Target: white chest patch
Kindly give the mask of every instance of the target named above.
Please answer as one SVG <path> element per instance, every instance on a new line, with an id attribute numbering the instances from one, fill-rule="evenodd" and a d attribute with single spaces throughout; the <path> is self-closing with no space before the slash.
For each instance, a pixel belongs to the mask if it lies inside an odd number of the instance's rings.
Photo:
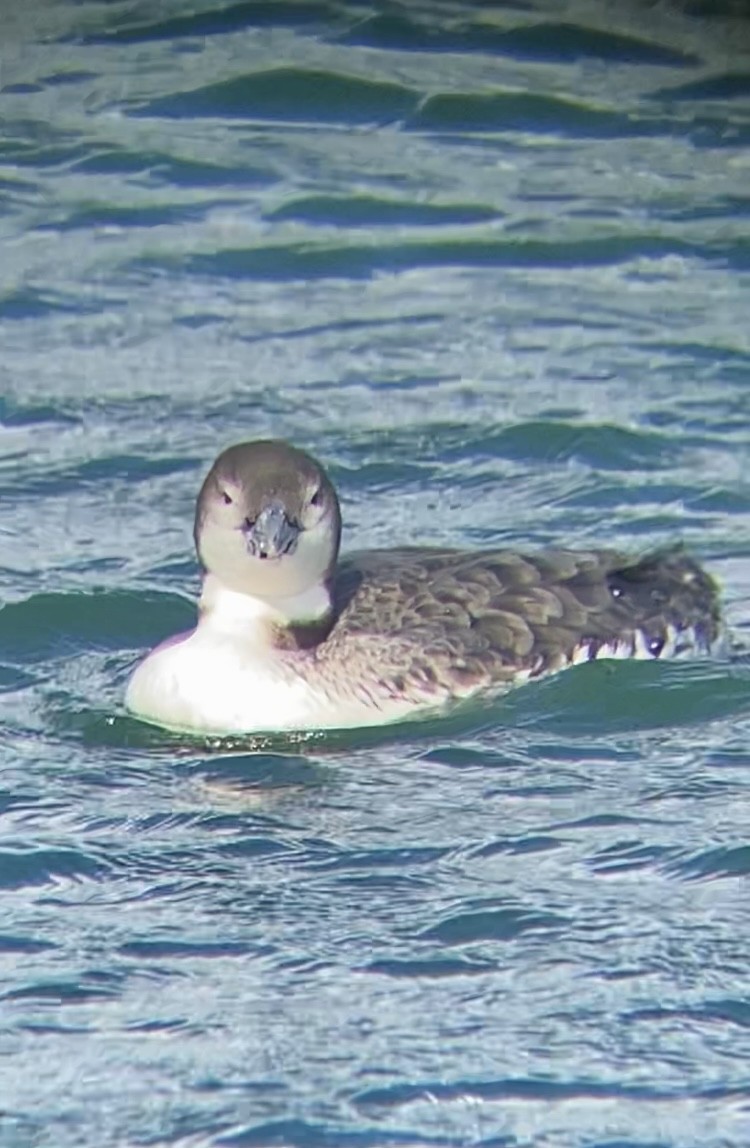
<path id="1" fill-rule="evenodd" d="M 137 668 L 130 681 L 126 696 L 126 706 L 138 716 L 176 729 L 231 733 L 259 730 L 286 730 L 303 728 L 313 723 L 315 713 L 325 708 L 325 699 L 318 696 L 305 680 L 276 659 L 231 636 L 206 633 L 200 627 L 185 639 L 174 641 L 156 649 Z"/>
<path id="2" fill-rule="evenodd" d="M 328 597 L 269 602 L 230 590 L 210 575 L 204 581 L 200 622 L 195 631 L 157 647 L 137 668 L 130 681 L 126 696 L 126 706 L 138 716 L 176 729 L 226 733 L 303 728 L 309 726 L 325 701 L 295 667 L 296 655 L 273 648 L 273 625 L 289 622 L 289 615 L 314 615 L 327 607 Z"/>

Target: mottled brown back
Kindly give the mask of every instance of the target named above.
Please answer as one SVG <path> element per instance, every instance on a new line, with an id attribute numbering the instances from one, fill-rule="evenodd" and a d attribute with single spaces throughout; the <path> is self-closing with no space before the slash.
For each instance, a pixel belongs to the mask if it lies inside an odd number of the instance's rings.
<path id="1" fill-rule="evenodd" d="M 347 659 L 354 679 L 370 676 L 387 678 L 389 695 L 413 692 L 460 694 L 512 681 L 519 673 L 534 676 L 565 667 L 576 654 L 590 657 L 616 643 L 634 647 L 640 634 L 639 649 L 657 658 L 677 633 L 690 645 L 707 649 L 719 634 L 718 591 L 712 579 L 679 548 L 653 553 L 637 561 L 611 551 L 576 552 L 552 549 L 524 555 L 506 550 L 477 553 L 417 548 L 356 553 L 341 560 L 333 589 L 337 621 L 318 653 L 322 661 Z"/>

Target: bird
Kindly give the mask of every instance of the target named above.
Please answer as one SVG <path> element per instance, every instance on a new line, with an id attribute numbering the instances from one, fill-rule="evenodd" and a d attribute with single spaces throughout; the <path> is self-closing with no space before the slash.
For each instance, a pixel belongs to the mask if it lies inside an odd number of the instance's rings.
<path id="1" fill-rule="evenodd" d="M 204 479 L 195 504 L 194 541 L 203 576 L 196 628 L 162 642 L 137 665 L 126 688 L 125 707 L 139 719 L 176 731 L 211 735 L 340 729 L 380 725 L 438 713 L 467 698 L 499 695 L 512 687 L 594 659 L 657 659 L 688 652 L 709 653 L 720 636 L 721 620 L 718 585 L 680 545 L 632 556 L 609 549 L 476 550 L 410 546 L 359 551 L 339 557 L 342 523 L 338 494 L 323 466 L 312 455 L 279 438 L 237 443 L 220 452 Z"/>

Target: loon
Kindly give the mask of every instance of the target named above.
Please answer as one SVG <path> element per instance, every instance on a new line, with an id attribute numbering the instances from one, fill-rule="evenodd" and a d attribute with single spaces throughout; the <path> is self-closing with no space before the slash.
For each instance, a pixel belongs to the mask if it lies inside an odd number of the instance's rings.
<path id="1" fill-rule="evenodd" d="M 516 684 L 599 658 L 662 658 L 688 651 L 709 652 L 720 631 L 718 592 L 713 579 L 678 547 L 630 557 L 608 550 L 545 549 L 529 553 L 506 549 L 483 551 L 412 547 L 358 552 L 339 559 L 341 515 L 337 494 L 323 467 L 312 456 L 279 439 L 239 443 L 221 452 L 208 473 L 197 498 L 193 537 L 204 573 L 197 628 L 161 643 L 137 666 L 127 686 L 126 707 L 140 719 L 175 730 L 212 735 L 372 726 L 422 715 L 473 695 L 499 693 Z"/>

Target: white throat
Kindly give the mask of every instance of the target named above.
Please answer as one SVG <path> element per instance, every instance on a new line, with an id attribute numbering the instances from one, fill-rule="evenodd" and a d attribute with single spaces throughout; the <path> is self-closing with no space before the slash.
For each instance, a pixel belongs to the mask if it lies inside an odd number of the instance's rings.
<path id="1" fill-rule="evenodd" d="M 328 589 L 324 583 L 317 584 L 294 596 L 274 598 L 255 596 L 233 590 L 224 585 L 216 575 L 209 573 L 205 575 L 199 606 L 200 611 L 199 628 L 235 633 L 247 633 L 251 631 L 260 636 L 264 629 L 270 639 L 272 628 L 312 622 L 323 619 L 331 610 L 331 599 Z"/>

